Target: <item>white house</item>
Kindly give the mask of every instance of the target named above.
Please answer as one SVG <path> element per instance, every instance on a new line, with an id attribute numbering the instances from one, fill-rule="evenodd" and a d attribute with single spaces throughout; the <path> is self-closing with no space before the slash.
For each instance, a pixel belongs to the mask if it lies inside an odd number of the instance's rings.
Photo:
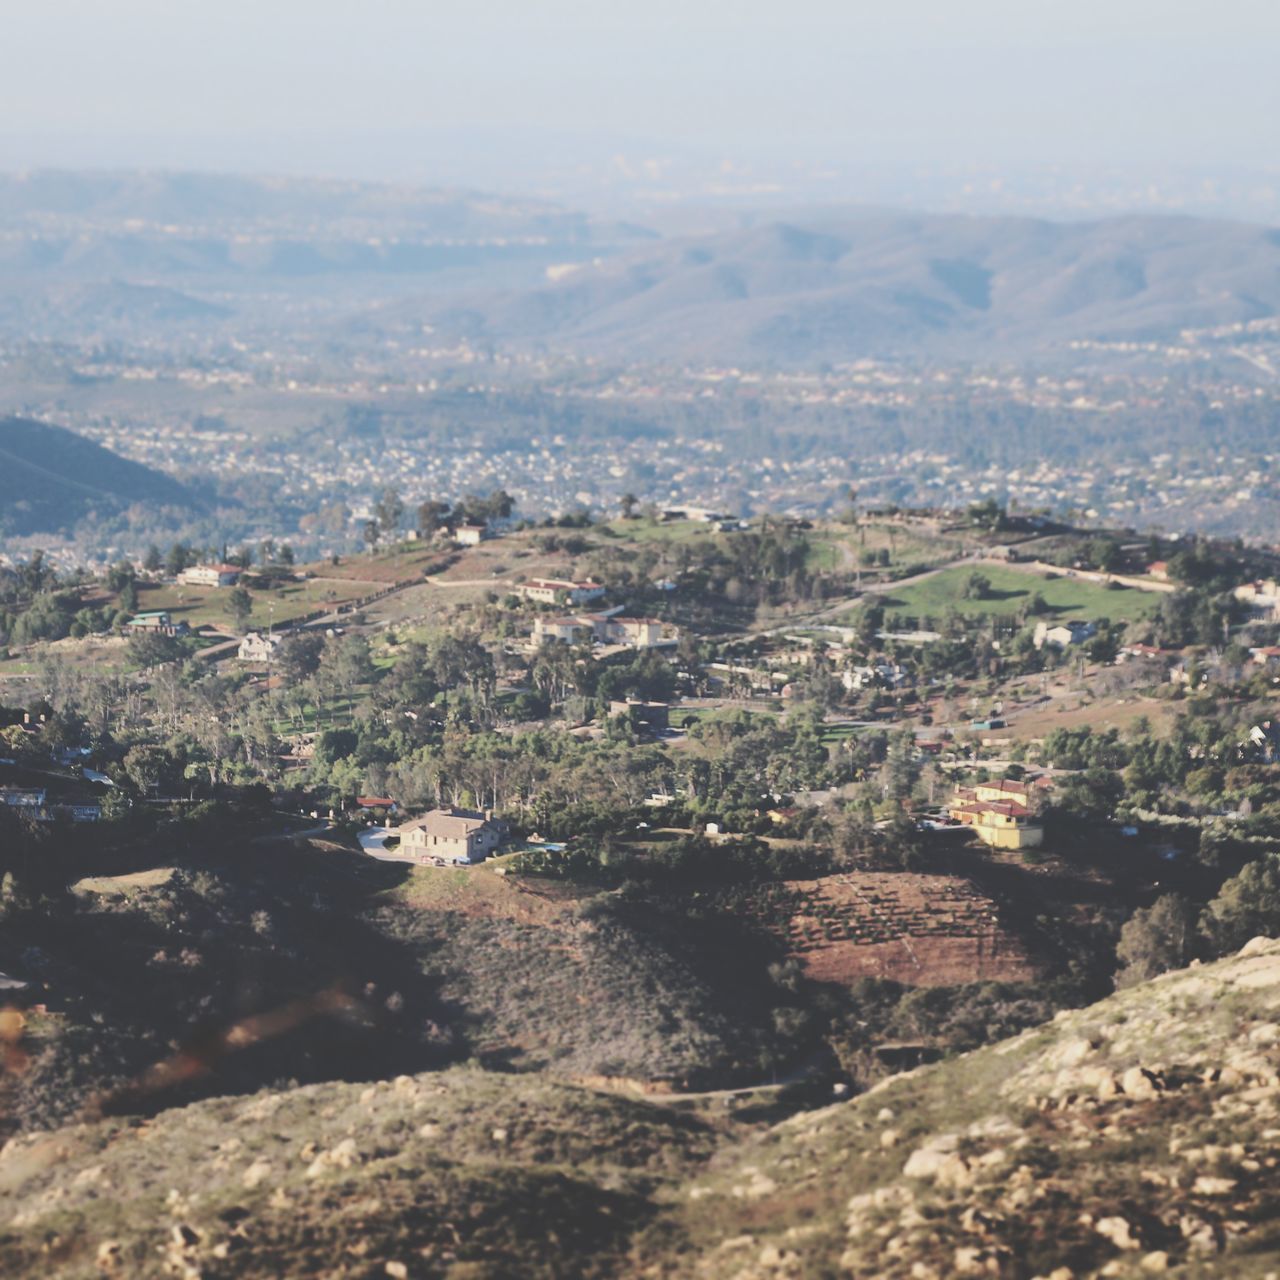
<path id="1" fill-rule="evenodd" d="M 1097 629 L 1095 623 L 1082 621 L 1072 621 L 1060 624 L 1050 624 L 1042 621 L 1037 624 L 1033 637 L 1035 648 L 1040 649 L 1046 646 L 1062 650 L 1082 643 L 1096 635 Z"/>
<path id="2" fill-rule="evenodd" d="M 603 597 L 606 591 L 605 585 L 590 580 L 576 581 L 535 578 L 521 585 L 520 592 L 525 598 L 540 603 L 552 603 L 563 602 L 575 607 Z"/>
<path id="3" fill-rule="evenodd" d="M 237 658 L 241 661 L 262 663 L 269 661 L 277 655 L 282 643 L 279 636 L 250 632 L 241 641 L 237 651 Z"/>
<path id="4" fill-rule="evenodd" d="M 454 530 L 453 539 L 459 546 L 478 546 L 486 538 L 488 530 L 486 525 L 472 524 L 464 524 L 459 526 Z"/>
<path id="5" fill-rule="evenodd" d="M 178 582 L 185 585 L 212 587 L 223 587 L 236 585 L 242 572 L 240 567 L 226 564 L 191 566 L 181 571 L 176 578 Z"/>
<path id="6" fill-rule="evenodd" d="M 570 617 L 539 617 L 534 620 L 533 637 L 534 644 L 556 643 L 575 644 L 591 636 L 592 629 L 589 623 L 583 619 Z"/>

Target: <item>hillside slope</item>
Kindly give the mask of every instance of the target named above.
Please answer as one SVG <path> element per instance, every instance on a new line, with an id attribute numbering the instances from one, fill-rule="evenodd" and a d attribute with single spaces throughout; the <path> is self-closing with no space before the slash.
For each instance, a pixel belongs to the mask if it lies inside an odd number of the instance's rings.
<path id="1" fill-rule="evenodd" d="M 800 1115 L 732 1152 L 713 1173 L 685 1189 L 677 1232 L 654 1241 L 664 1274 L 738 1278 L 849 1275 L 939 1280 L 952 1276 L 1144 1276 L 1175 1267 L 1178 1275 L 1263 1276 L 1280 1266 L 1280 1123 L 1280 941 L 1256 940 L 1230 960 L 1177 972 L 948 1063 L 893 1078 L 852 1103 Z"/>
<path id="2" fill-rule="evenodd" d="M 69 529 L 91 512 L 110 514 L 135 503 L 190 505 L 192 498 L 186 487 L 169 476 L 119 456 L 70 430 L 43 423 L 17 418 L 0 419 L 0 533 L 20 535 Z"/>
<path id="3" fill-rule="evenodd" d="M 330 1084 L 199 1103 L 148 1120 L 98 1121 L 13 1139 L 0 1151 L 0 1266 L 7 1275 L 396 1276 L 509 1276 L 900 1277 L 1148 1276 L 1172 1268 L 1181 1276 L 1262 1277 L 1280 1266 L 1280 941 L 1257 940 L 1231 959 L 1170 974 L 997 1045 L 893 1079 L 852 1102 L 804 1114 L 736 1143 L 690 1115 L 541 1080 L 454 1069 L 370 1085 Z"/>
<path id="4" fill-rule="evenodd" d="M 869 356 L 932 355 L 1006 359 L 1057 347 L 1077 338 L 1173 339 L 1184 328 L 1231 324 L 1280 315 L 1280 232 L 1250 225 L 1179 218 L 1131 217 L 1084 223 L 867 212 L 838 215 L 818 212 L 795 221 L 666 242 L 582 267 L 548 287 L 458 304 L 422 304 L 434 322 L 471 335 L 570 347 L 608 357 L 795 366 Z"/>

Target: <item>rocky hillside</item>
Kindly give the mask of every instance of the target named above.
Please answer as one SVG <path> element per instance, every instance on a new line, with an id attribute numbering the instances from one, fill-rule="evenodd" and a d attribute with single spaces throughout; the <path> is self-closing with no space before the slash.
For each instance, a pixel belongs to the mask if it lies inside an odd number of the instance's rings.
<path id="1" fill-rule="evenodd" d="M 746 1279 L 842 1275 L 930 1280 L 956 1276 L 1051 1277 L 1179 1275 L 1274 1276 L 1280 1263 L 1280 941 L 1257 940 L 1229 960 L 1173 973 L 1006 1041 L 934 1067 L 893 1078 L 850 1104 L 802 1115 L 729 1152 L 712 1172 L 684 1189 L 677 1236 L 659 1247 L 696 1256 L 698 1263 L 666 1262 L 663 1273 Z"/>
<path id="2" fill-rule="evenodd" d="M 1262 1277 L 1280 1269 L 1280 941 L 1255 941 L 1231 959 L 1167 975 L 997 1045 L 896 1078 L 861 1097 L 742 1137 L 668 1106 L 618 1098 L 544 1080 L 457 1069 L 368 1085 L 331 1083 L 194 1104 L 149 1119 L 102 1120 L 11 1140 L 0 1154 L 0 1271 L 7 1275 L 463 1277 L 616 1275 L 789 1278 L 841 1275 L 929 1280 L 955 1276 L 1052 1277 L 1176 1275 Z"/>

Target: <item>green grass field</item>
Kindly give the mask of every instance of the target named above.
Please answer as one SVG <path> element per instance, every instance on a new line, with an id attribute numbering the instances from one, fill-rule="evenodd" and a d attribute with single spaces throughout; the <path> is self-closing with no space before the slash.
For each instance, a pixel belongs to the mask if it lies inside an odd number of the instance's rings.
<path id="1" fill-rule="evenodd" d="M 966 615 L 1012 615 L 1037 592 L 1046 601 L 1052 617 L 1109 618 L 1114 621 L 1135 621 L 1151 616 L 1159 608 L 1161 594 L 1122 587 L 1112 589 L 1091 581 L 1066 577 L 1052 578 L 999 566 L 986 565 L 948 569 L 918 583 L 897 589 L 882 597 L 889 614 L 940 617 L 951 607 Z M 991 581 L 991 592 L 983 599 L 963 599 L 965 583 L 976 570 Z"/>

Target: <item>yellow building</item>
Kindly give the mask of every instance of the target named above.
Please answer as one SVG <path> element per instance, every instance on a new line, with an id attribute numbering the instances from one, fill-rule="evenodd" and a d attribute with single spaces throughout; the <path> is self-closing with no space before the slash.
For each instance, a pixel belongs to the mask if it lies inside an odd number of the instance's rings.
<path id="1" fill-rule="evenodd" d="M 980 839 L 990 847 L 1014 850 L 1037 847 L 1043 844 L 1044 832 L 1043 825 L 1036 821 L 1027 805 L 1013 800 L 1011 790 L 1002 790 L 1023 785 L 1006 783 L 980 785 L 974 788 L 957 788 L 947 812 L 953 820 L 971 827 Z M 1022 795 L 1028 794 L 1024 787 Z"/>

